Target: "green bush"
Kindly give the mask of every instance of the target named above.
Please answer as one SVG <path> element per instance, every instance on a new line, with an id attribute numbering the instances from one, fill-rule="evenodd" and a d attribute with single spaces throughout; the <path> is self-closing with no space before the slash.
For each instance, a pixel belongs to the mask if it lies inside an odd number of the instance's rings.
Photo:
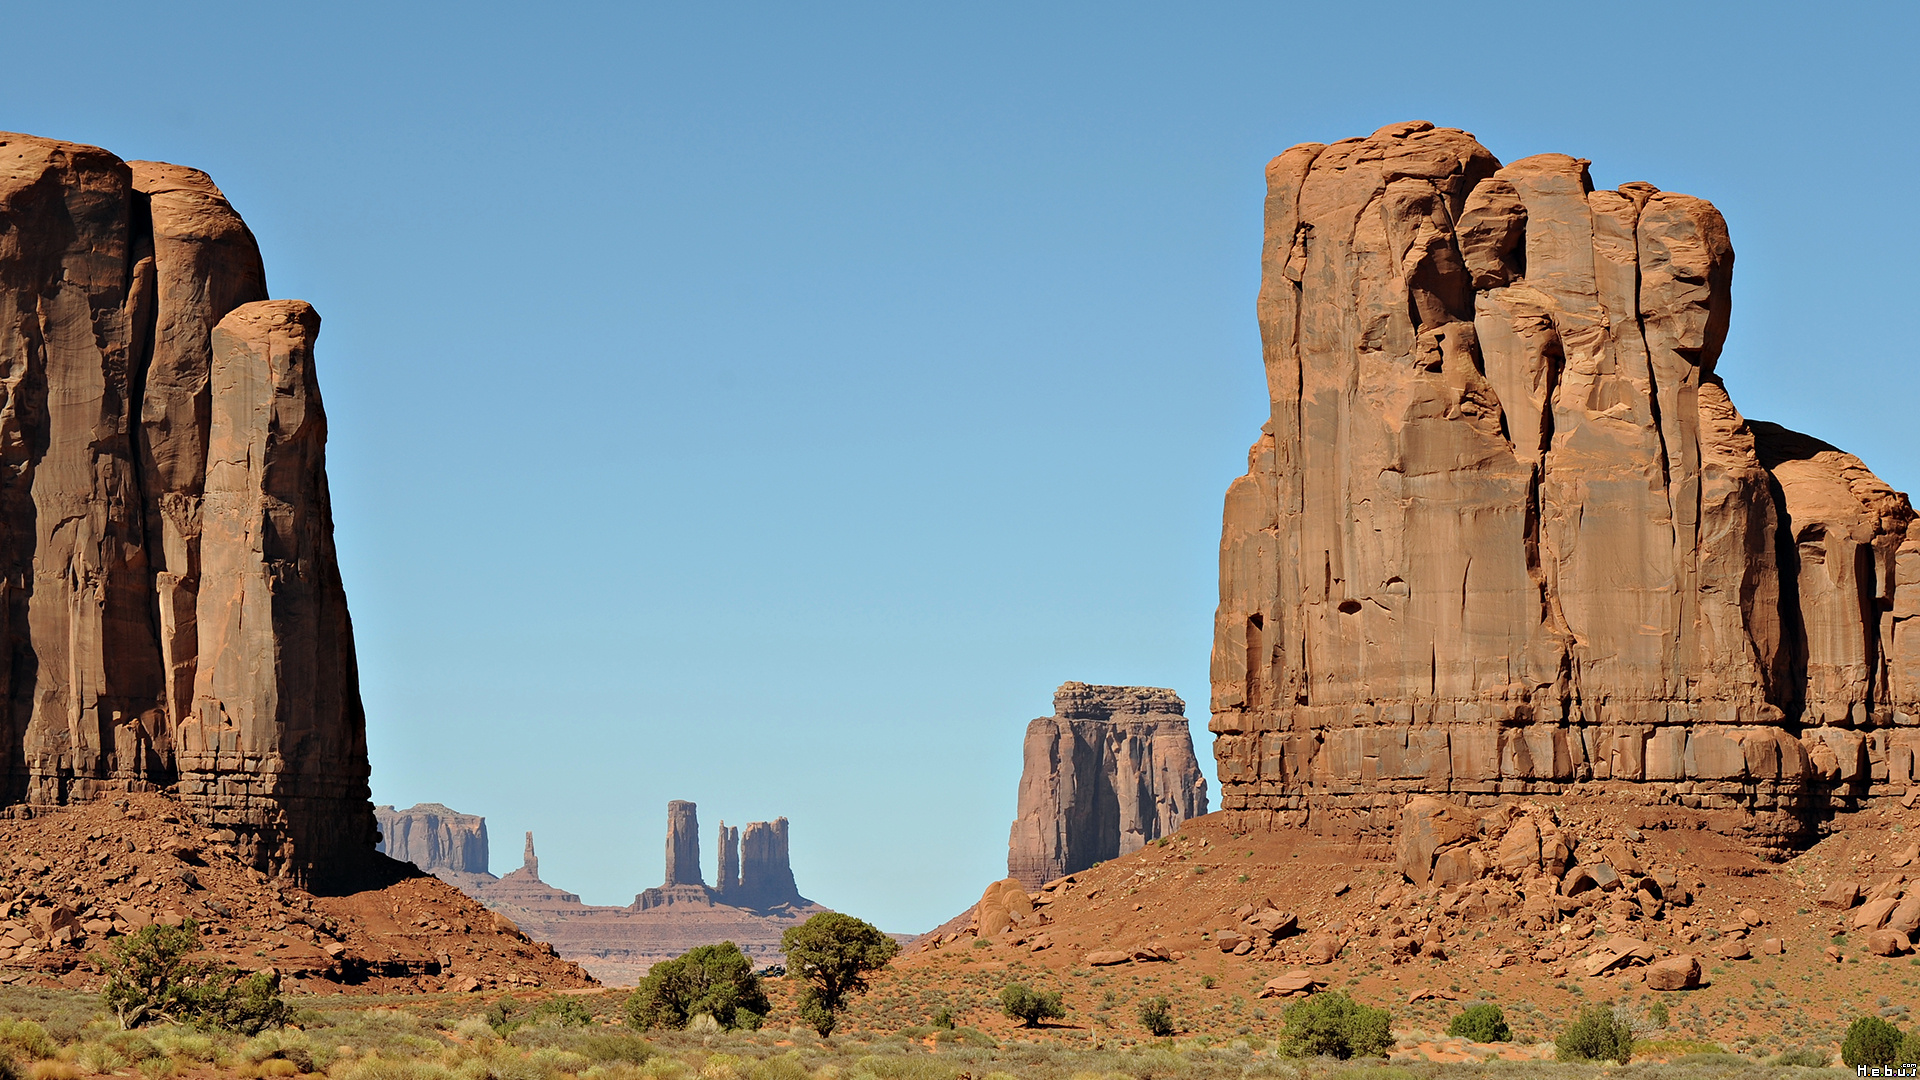
<path id="1" fill-rule="evenodd" d="M 936 1030 L 953 1031 L 956 1025 L 954 1017 L 950 1008 L 943 1006 L 935 1012 L 930 1021 L 930 1026 Z"/>
<path id="2" fill-rule="evenodd" d="M 30 1020 L 0 1018 L 0 1058 L 8 1057 L 5 1051 L 10 1050 L 31 1061 L 54 1057 L 57 1047 L 41 1025 Z"/>
<path id="3" fill-rule="evenodd" d="M 1368 1007 L 1355 1002 L 1344 993 L 1335 991 L 1317 994 L 1287 1006 L 1283 1014 L 1285 1029 L 1279 1045 L 1280 1051 L 1289 1056 L 1330 1056 L 1341 1059 L 1382 1056 L 1392 1043 L 1391 1015 L 1387 1010 Z"/>
<path id="4" fill-rule="evenodd" d="M 1903 1038 L 1897 1053 L 1897 1064 L 1913 1064 L 1920 1063 L 1920 1027 L 1917 1027 Z"/>
<path id="5" fill-rule="evenodd" d="M 1512 1032 L 1500 1007 L 1496 1004 L 1483 1002 L 1471 1005 L 1452 1019 L 1447 1030 L 1449 1036 L 1464 1037 L 1478 1043 L 1509 1042 L 1512 1037 Z"/>
<path id="6" fill-rule="evenodd" d="M 1896 1063 L 1903 1040 L 1902 1033 L 1892 1024 L 1876 1015 L 1857 1018 L 1848 1028 L 1842 1044 L 1841 1053 L 1843 1062 L 1850 1067 L 1891 1065 Z"/>
<path id="7" fill-rule="evenodd" d="M 1020 1021 L 1025 1028 L 1036 1028 L 1042 1020 L 1063 1018 L 1066 1014 L 1061 994 L 1057 992 L 1035 991 L 1018 982 L 1004 986 L 999 996 L 1003 1012 L 1009 1017 Z"/>
<path id="8" fill-rule="evenodd" d="M 190 918 L 175 928 L 156 923 L 112 942 L 106 955 L 94 958 L 109 978 L 100 998 L 126 1030 L 159 1021 L 233 1030 L 250 1036 L 288 1022 L 293 1012 L 280 997 L 277 973 L 262 972 L 246 974 L 235 968 L 189 958 L 199 947 L 198 926 Z"/>
<path id="9" fill-rule="evenodd" d="M 1172 1035 L 1176 1028 L 1168 999 L 1163 996 L 1157 996 L 1141 1003 L 1137 1012 L 1138 1019 L 1143 1029 L 1157 1037 L 1164 1037 Z"/>
<path id="10" fill-rule="evenodd" d="M 716 945 L 698 946 L 679 957 L 653 966 L 629 997 L 625 1006 L 627 1024 L 640 1029 L 684 1029 L 696 1015 L 709 1015 L 723 1028 L 757 1029 L 771 1006 L 748 959 L 732 941 Z"/>
<path id="11" fill-rule="evenodd" d="M 831 1033 L 847 996 L 862 993 L 867 989 L 866 975 L 882 968 L 899 952 L 899 943 L 865 921 L 839 913 L 827 912 L 812 917 L 806 922 L 783 932 L 782 950 L 787 956 L 788 977 L 803 980 L 808 984 L 800 1003 L 800 1016 L 824 1037 Z"/>
<path id="12" fill-rule="evenodd" d="M 577 997 L 563 995 L 557 995 L 544 1001 L 532 1011 L 531 1023 L 559 1026 L 582 1026 L 591 1024 L 593 1015 Z"/>
<path id="13" fill-rule="evenodd" d="M 1561 1061 L 1583 1061 L 1608 1060 L 1625 1065 L 1631 1058 L 1633 1037 L 1630 1025 L 1615 1015 L 1611 1007 L 1600 1005 L 1588 1007 L 1562 1030 L 1556 1040 L 1556 1058 Z"/>

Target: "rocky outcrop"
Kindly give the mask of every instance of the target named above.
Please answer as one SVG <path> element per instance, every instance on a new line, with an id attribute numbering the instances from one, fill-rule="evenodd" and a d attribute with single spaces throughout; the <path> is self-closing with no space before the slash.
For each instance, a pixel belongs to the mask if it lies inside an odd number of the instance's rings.
<path id="1" fill-rule="evenodd" d="M 696 803 L 674 799 L 668 803 L 668 832 L 666 844 L 666 872 L 664 884 L 668 886 L 683 885 L 700 886 L 704 884 L 700 864 Z"/>
<path id="2" fill-rule="evenodd" d="M 427 873 L 488 874 L 489 854 L 485 820 L 482 816 L 462 814 L 436 803 L 416 805 L 406 810 L 397 810 L 392 806 L 375 806 L 375 818 L 382 837 L 378 850 L 398 860 L 411 863 Z"/>
<path id="3" fill-rule="evenodd" d="M 778 907 L 809 907 L 814 903 L 798 893 L 790 864 L 787 818 L 750 823 L 742 829 L 720 825 L 718 831 L 718 885 L 711 887 L 704 884 L 699 863 L 697 808 L 694 802 L 675 800 L 668 804 L 667 870 L 663 885 L 636 894 L 633 910 L 644 910 L 676 904 L 702 906 L 725 905 L 765 912 Z"/>
<path id="4" fill-rule="evenodd" d="M 1485 803 L 1501 793 L 1556 792 L 1590 781 L 1634 781 L 1637 796 L 1727 813 L 1723 823 L 1775 844 L 1803 836 L 1818 813 L 1911 784 L 1920 728 L 1920 538 L 1909 503 L 1848 454 L 1737 413 L 1715 369 L 1727 330 L 1733 253 L 1724 220 L 1708 202 L 1639 183 L 1595 191 L 1583 160 L 1547 153 L 1503 166 L 1467 133 L 1411 122 L 1334 144 L 1296 146 L 1269 164 L 1260 318 L 1271 415 L 1226 499 L 1212 668 L 1212 720 L 1224 808 L 1304 813 L 1310 805 L 1361 809 L 1400 804 L 1411 793 L 1448 793 Z"/>
<path id="5" fill-rule="evenodd" d="M 812 903 L 798 893 L 790 863 L 787 818 L 780 817 L 771 822 L 750 822 L 742 832 L 729 834 L 729 840 L 738 838 L 739 848 L 737 856 L 728 850 L 722 853 L 723 867 L 730 861 L 739 867 L 739 880 L 736 886 L 721 889 L 722 902 L 753 909 L 766 910 L 782 906 L 804 906 Z"/>
<path id="6" fill-rule="evenodd" d="M 1055 715 L 1031 721 L 1025 738 L 1017 817 L 1011 829 L 1007 874 L 1029 888 L 1128 853 L 1176 830 L 1184 820 L 1207 813 L 1206 783 L 1195 756 L 1182 701 L 1173 691 L 1159 688 L 1098 686 L 1068 681 L 1054 694 Z"/>
<path id="7" fill-rule="evenodd" d="M 0 804 L 57 805 L 113 792 L 173 788 L 191 811 L 235 832 L 243 860 L 301 882 L 353 869 L 369 856 L 376 837 L 351 629 L 333 547 L 324 458 L 326 424 L 312 362 L 319 317 L 302 301 L 269 301 L 254 238 L 206 174 L 172 165 L 122 161 L 97 148 L 0 133 L 0 640 L 10 658 L 0 669 Z"/>

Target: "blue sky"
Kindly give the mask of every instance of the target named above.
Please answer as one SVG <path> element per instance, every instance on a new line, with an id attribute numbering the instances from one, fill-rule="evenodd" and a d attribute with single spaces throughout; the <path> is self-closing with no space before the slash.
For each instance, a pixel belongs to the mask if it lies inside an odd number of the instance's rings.
<path id="1" fill-rule="evenodd" d="M 1720 368 L 1739 407 L 1853 449 L 1898 488 L 1920 487 L 1911 420 L 1920 392 L 1911 319 L 1916 15 L 1911 5 L 1122 4 L 98 5 L 12 9 L 0 126 L 208 169 L 260 237 L 273 294 L 316 303 L 338 537 L 358 638 L 378 801 L 438 801 L 489 817 L 498 872 L 516 866 L 522 829 L 537 832 L 544 877 L 600 903 L 623 903 L 662 877 L 665 802 L 696 800 L 705 825 L 788 815 L 801 891 L 894 930 L 922 930 L 960 910 L 1003 871 L 1024 727 L 1064 679 L 1173 686 L 1188 700 L 1202 757 L 1220 501 L 1263 417 L 1254 310 L 1264 162 L 1294 143 L 1352 137 L 1412 117 L 1472 130 L 1503 161 L 1553 150 L 1588 157 L 1601 187 L 1637 179 L 1712 199 L 1727 216 L 1737 250 L 1734 327 Z"/>

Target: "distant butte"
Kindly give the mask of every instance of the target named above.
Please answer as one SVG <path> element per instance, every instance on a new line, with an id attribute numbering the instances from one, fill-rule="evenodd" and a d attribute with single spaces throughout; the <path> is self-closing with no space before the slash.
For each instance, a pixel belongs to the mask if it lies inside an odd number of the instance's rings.
<path id="1" fill-rule="evenodd" d="M 666 881 L 643 891 L 626 907 L 591 905 L 541 879 L 532 834 L 528 832 L 521 867 L 499 878 L 486 871 L 484 819 L 428 803 L 402 812 L 383 807 L 383 828 L 393 837 L 405 837 L 418 866 L 450 882 L 607 983 L 630 985 L 654 963 L 677 956 L 693 946 L 731 940 L 761 965 L 781 962 L 780 941 L 785 929 L 827 909 L 798 894 L 789 862 L 787 819 L 750 823 L 743 829 L 718 826 L 719 872 L 716 885 L 706 885 L 700 866 L 697 806 L 677 799 L 668 805 Z M 470 846 L 477 835 L 480 848 L 477 864 Z"/>

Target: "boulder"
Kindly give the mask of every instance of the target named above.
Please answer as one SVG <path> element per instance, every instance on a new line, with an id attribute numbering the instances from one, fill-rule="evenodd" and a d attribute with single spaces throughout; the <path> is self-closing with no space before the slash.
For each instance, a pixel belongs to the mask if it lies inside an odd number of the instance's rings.
<path id="1" fill-rule="evenodd" d="M 1920 931 L 1920 889 L 1913 889 L 1889 914 L 1884 927 L 1899 934 L 1911 936 Z"/>
<path id="2" fill-rule="evenodd" d="M 1673 991 L 1696 988 L 1701 984 L 1702 968 L 1698 959 L 1690 955 L 1675 955 L 1654 962 L 1648 965 L 1646 972 L 1646 985 L 1650 990 Z"/>
<path id="3" fill-rule="evenodd" d="M 1477 839 L 1479 835 L 1478 819 L 1464 808 L 1432 796 L 1420 796 L 1410 801 L 1401 811 L 1396 848 L 1396 863 L 1402 874 L 1416 885 L 1429 885 L 1432 881 L 1436 860 L 1442 852 Z"/>
<path id="4" fill-rule="evenodd" d="M 1860 903 L 1862 894 L 1861 888 L 1858 882 L 1850 880 L 1841 880 L 1833 883 L 1824 890 L 1817 901 L 1818 906 L 1840 910 L 1848 910 Z"/>
<path id="5" fill-rule="evenodd" d="M 1297 916 L 1293 913 L 1267 908 L 1253 914 L 1244 920 L 1243 925 L 1251 929 L 1257 935 L 1264 935 L 1274 941 L 1298 932 Z"/>
<path id="6" fill-rule="evenodd" d="M 1269 980 L 1257 996 L 1262 998 L 1286 996 L 1307 996 L 1323 988 L 1326 984 L 1307 971 L 1295 969 Z"/>
<path id="7" fill-rule="evenodd" d="M 1885 897 L 1875 900 L 1869 900 L 1856 911 L 1850 921 L 1850 925 L 1853 930 L 1873 930 L 1884 926 L 1892 914 L 1900 905 L 1900 900 L 1893 897 Z"/>
<path id="8" fill-rule="evenodd" d="M 1879 929 L 1868 934 L 1865 943 L 1865 950 L 1873 955 L 1887 957 L 1900 956 L 1912 950 L 1912 944 L 1907 934 L 1888 929 Z"/>
<path id="9" fill-rule="evenodd" d="M 1319 965 L 1330 963 L 1338 957 L 1344 948 L 1344 940 L 1334 935 L 1320 934 L 1311 939 L 1307 944 L 1305 958 L 1307 963 Z"/>
<path id="10" fill-rule="evenodd" d="M 1090 966 L 1110 966 L 1130 962 L 1133 958 L 1131 951 L 1103 950 L 1087 953 L 1083 961 Z"/>
<path id="11" fill-rule="evenodd" d="M 1654 959 L 1657 953 L 1649 943 L 1621 935 L 1616 935 L 1610 938 L 1582 960 L 1582 968 L 1588 976 L 1597 976 L 1629 966 L 1646 964 Z"/>

